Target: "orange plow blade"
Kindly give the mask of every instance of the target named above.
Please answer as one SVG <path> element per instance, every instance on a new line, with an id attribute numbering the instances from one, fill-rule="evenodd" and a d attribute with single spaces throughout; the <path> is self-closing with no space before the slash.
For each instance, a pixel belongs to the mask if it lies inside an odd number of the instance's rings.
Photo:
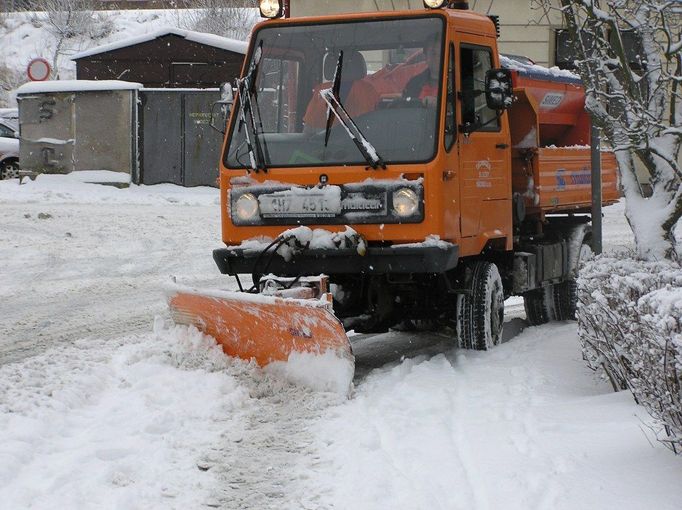
<path id="1" fill-rule="evenodd" d="M 184 288 L 175 288 L 169 295 L 169 304 L 173 320 L 178 324 L 194 325 L 199 330 L 215 338 L 227 355 L 249 360 L 253 359 L 262 367 L 276 361 L 288 361 L 291 353 L 303 353 L 323 355 L 331 351 L 338 357 L 354 362 L 351 346 L 341 323 L 328 308 L 328 303 L 322 299 L 296 299 L 228 291 L 209 291 Z"/>

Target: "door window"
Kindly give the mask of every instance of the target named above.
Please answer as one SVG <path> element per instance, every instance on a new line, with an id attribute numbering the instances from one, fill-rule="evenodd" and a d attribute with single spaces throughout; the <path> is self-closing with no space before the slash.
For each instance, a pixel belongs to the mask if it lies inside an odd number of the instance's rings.
<path id="1" fill-rule="evenodd" d="M 486 72 L 492 68 L 492 53 L 489 47 L 472 46 L 468 45 L 461 48 L 460 72 L 461 80 L 461 91 L 463 124 L 469 128 L 467 131 L 500 131 L 499 119 L 495 110 L 488 108 L 486 103 L 485 86 L 485 80 Z"/>

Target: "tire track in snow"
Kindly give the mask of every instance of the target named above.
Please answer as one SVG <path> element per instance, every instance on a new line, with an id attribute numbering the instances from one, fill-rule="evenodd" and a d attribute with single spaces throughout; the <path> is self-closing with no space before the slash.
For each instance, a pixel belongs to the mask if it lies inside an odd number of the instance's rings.
<path id="1" fill-rule="evenodd" d="M 547 456 L 535 439 L 541 435 L 537 425 L 539 417 L 537 409 L 541 404 L 537 396 L 546 382 L 534 367 L 533 355 L 537 352 L 537 343 L 544 340 L 541 327 L 534 330 L 538 336 L 515 346 L 512 350 L 506 346 L 486 353 L 472 353 L 470 359 L 459 356 L 456 367 L 461 377 L 457 392 L 461 395 L 460 385 L 469 386 L 488 387 L 489 395 L 474 391 L 471 395 L 460 400 L 459 406 L 474 416 L 474 420 L 467 420 L 461 426 L 468 428 L 472 436 L 484 441 L 480 431 L 476 429 L 476 424 L 490 422 L 501 422 L 506 424 L 504 435 L 498 438 L 489 438 L 495 443 L 505 445 L 500 451 L 501 460 L 516 457 L 515 461 L 525 465 L 524 470 L 517 473 L 510 473 L 510 479 L 515 481 L 515 487 L 511 486 L 505 489 L 517 494 L 509 503 L 509 508 L 554 508 L 561 499 L 561 484 L 556 480 L 565 470 L 563 458 L 558 460 Z M 491 409 L 476 410 L 476 402 L 488 399 Z M 507 374 L 496 374 L 498 367 L 507 367 Z M 495 388 L 495 374 L 503 385 Z M 488 384 L 482 382 L 489 377 L 492 383 Z M 491 508 L 486 504 L 483 508 Z"/>
<path id="2" fill-rule="evenodd" d="M 261 379 L 254 379 L 253 373 L 247 373 L 240 379 L 253 399 L 253 406 L 243 410 L 243 415 L 238 417 L 243 428 L 227 430 L 222 434 L 220 443 L 205 456 L 203 469 L 210 469 L 221 483 L 222 487 L 207 504 L 212 507 L 233 510 L 290 509 L 323 509 L 323 498 L 310 483 L 310 477 L 320 465 L 309 427 L 330 406 L 339 403 L 340 396 L 321 393 L 287 384 L 276 378 L 266 375 Z"/>
<path id="3" fill-rule="evenodd" d="M 480 470 L 475 461 L 475 456 L 470 453 L 470 441 L 459 419 L 460 416 L 464 416 L 469 411 L 465 395 L 471 395 L 471 389 L 464 377 L 460 377 L 461 367 L 456 364 L 456 352 L 454 361 L 451 355 L 447 357 L 457 379 L 454 392 L 448 394 L 453 410 L 450 420 L 452 441 L 456 455 L 462 467 L 463 478 L 467 485 L 473 504 L 469 507 L 484 510 L 490 508 L 483 488 L 473 480 L 480 480 Z"/>

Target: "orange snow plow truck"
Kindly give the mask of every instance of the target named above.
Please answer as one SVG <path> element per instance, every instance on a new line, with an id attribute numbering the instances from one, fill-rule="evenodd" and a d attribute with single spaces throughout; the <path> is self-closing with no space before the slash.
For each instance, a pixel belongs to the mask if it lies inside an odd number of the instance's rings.
<path id="1" fill-rule="evenodd" d="M 501 341 L 505 298 L 523 295 L 528 321 L 534 325 L 575 316 L 577 267 L 590 242 L 591 179 L 590 118 L 584 108 L 584 91 L 578 77 L 567 72 L 536 66 L 522 58 L 498 54 L 496 19 L 467 10 L 466 2 L 429 2 L 435 9 L 285 19 L 277 0 L 266 0 L 260 10 L 273 18 L 255 26 L 241 79 L 227 89 L 223 106 L 230 109 L 220 167 L 222 234 L 225 246 L 212 252 L 221 273 L 237 277 L 239 291 L 178 288 L 169 298 L 175 322 L 192 324 L 216 338 L 227 354 L 257 361 L 261 365 L 288 360 L 293 353 L 332 354 L 352 360 L 352 348 L 345 331 L 381 332 L 399 323 L 448 327 L 461 348 L 487 350 Z M 601 152 L 603 204 L 615 203 L 619 196 L 614 154 Z"/>

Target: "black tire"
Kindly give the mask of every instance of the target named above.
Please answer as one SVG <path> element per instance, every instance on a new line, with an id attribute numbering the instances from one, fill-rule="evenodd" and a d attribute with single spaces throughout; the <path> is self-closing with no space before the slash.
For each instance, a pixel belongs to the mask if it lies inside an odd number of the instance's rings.
<path id="1" fill-rule="evenodd" d="M 559 284 L 553 286 L 554 309 L 555 315 L 554 320 L 560 321 L 575 320 L 576 316 L 577 299 L 577 283 L 575 279 L 572 278 Z"/>
<path id="2" fill-rule="evenodd" d="M 18 161 L 14 159 L 10 159 L 3 162 L 0 166 L 0 180 L 3 180 L 17 178 L 19 177 L 19 165 Z"/>
<path id="3" fill-rule="evenodd" d="M 576 320 L 576 315 L 578 298 L 577 291 L 577 279 L 574 277 L 568 279 L 561 283 L 554 286 L 553 294 L 554 308 L 554 319 L 559 321 Z M 586 236 L 581 247 L 577 263 L 576 273 L 584 262 L 594 257 L 594 254 L 590 246 L 591 238 Z"/>
<path id="4" fill-rule="evenodd" d="M 524 307 L 526 314 L 526 319 L 530 325 L 535 326 L 546 324 L 555 318 L 554 285 L 548 285 L 548 286 L 530 291 L 523 294 L 524 302 Z"/>
<path id="5" fill-rule="evenodd" d="M 501 278 L 496 265 L 485 261 L 479 261 L 474 264 L 469 293 L 459 295 L 457 303 L 457 325 L 456 329 L 459 346 L 466 349 L 487 350 L 501 342 L 504 317 L 504 292 Z"/>

